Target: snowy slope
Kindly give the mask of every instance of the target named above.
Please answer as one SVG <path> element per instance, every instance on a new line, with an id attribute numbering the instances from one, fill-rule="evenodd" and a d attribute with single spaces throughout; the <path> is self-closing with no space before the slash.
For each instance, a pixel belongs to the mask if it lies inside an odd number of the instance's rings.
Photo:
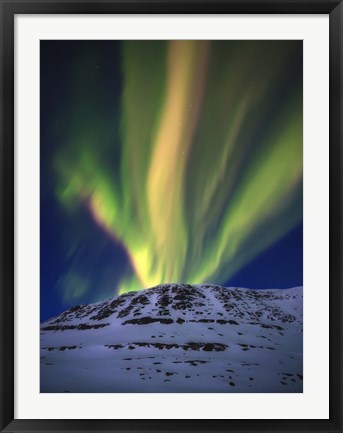
<path id="1" fill-rule="evenodd" d="M 280 290 L 254 290 L 238 288 L 226 288 L 214 285 L 165 284 L 150 289 L 130 293 L 98 303 L 75 307 L 41 324 L 41 392 L 302 392 L 302 287 Z"/>

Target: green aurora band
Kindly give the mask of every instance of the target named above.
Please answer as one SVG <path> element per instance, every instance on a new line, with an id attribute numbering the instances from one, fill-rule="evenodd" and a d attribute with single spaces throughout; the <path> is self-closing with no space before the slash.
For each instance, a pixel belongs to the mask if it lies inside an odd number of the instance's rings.
<path id="1" fill-rule="evenodd" d="M 58 178 L 57 195 L 64 207 L 72 215 L 79 205 L 86 206 L 95 222 L 125 247 L 131 263 L 131 271 L 122 276 L 118 289 L 119 293 L 150 287 L 164 282 L 213 283 L 222 284 L 258 254 L 283 236 L 302 220 L 302 77 L 288 77 L 289 63 L 299 61 L 299 45 L 293 42 L 253 41 L 125 41 L 121 47 L 121 70 L 123 82 L 120 113 L 116 119 L 99 119 L 96 106 L 90 107 L 75 90 L 79 103 L 73 109 L 74 131 L 55 157 L 54 164 Z M 114 167 L 105 157 L 114 132 L 119 131 L 114 145 L 118 161 Z M 104 122 L 112 126 L 104 129 Z"/>

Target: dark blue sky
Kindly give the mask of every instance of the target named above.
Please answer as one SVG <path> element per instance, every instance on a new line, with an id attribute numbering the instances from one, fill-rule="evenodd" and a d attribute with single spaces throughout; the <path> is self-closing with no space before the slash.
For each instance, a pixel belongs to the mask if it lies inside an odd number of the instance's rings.
<path id="1" fill-rule="evenodd" d="M 122 77 L 120 65 L 120 43 L 112 41 L 89 42 L 69 41 L 41 41 L 41 48 L 41 201 L 40 218 L 41 232 L 40 245 L 41 261 L 40 280 L 41 322 L 73 305 L 97 301 L 113 295 L 120 278 L 132 269 L 124 247 L 100 227 L 95 224 L 86 207 L 82 205 L 72 212 L 65 209 L 58 200 L 56 192 L 58 185 L 56 181 L 55 157 L 60 147 L 70 140 L 69 131 L 73 129 L 73 113 L 83 101 L 85 97 L 94 102 L 94 116 L 100 119 L 106 127 L 108 136 L 113 137 L 113 143 L 109 142 L 109 149 L 115 148 L 113 144 L 119 141 L 118 124 L 112 120 L 118 118 L 122 84 Z M 252 260 L 223 285 L 256 288 L 286 288 L 303 284 L 303 224 L 298 224 L 284 236 Z M 114 167 L 118 160 L 115 150 L 109 150 L 107 163 Z M 290 64 L 288 73 L 296 70 L 299 76 L 299 67 Z M 284 84 L 284 89 L 293 85 L 291 81 Z M 69 283 L 71 289 L 66 294 L 65 287 Z M 87 74 L 95 69 L 96 75 Z M 79 99 L 80 88 L 83 96 Z M 269 109 L 273 109 L 273 104 L 269 104 Z"/>

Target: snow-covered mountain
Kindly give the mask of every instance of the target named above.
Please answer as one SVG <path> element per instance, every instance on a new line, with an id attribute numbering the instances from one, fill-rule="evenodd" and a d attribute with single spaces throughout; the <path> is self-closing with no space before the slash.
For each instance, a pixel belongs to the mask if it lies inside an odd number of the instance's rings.
<path id="1" fill-rule="evenodd" d="M 302 287 L 280 290 L 254 290 L 238 288 L 226 288 L 215 285 L 164 284 L 150 289 L 129 293 L 94 304 L 77 306 L 41 324 L 41 392 L 302 392 L 303 386 Z"/>

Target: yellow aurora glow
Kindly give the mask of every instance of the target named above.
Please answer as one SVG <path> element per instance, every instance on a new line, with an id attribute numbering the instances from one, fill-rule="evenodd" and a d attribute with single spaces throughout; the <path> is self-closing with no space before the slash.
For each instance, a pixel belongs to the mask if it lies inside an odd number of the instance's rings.
<path id="1" fill-rule="evenodd" d="M 211 282 L 224 283 L 245 264 L 302 220 L 302 93 L 295 83 L 283 97 L 282 104 L 274 100 L 284 76 L 284 66 L 290 60 L 275 44 L 264 42 L 217 42 L 195 41 L 146 42 L 123 42 L 122 59 L 123 86 L 121 112 L 121 148 L 119 168 L 113 172 L 102 164 L 102 150 L 95 131 L 89 132 L 85 143 L 78 131 L 56 157 L 55 165 L 59 177 L 58 196 L 62 204 L 71 211 L 80 203 L 86 204 L 94 220 L 125 247 L 132 264 L 133 273 L 122 278 L 119 293 L 149 287 L 165 282 L 185 282 L 192 283 Z"/>

